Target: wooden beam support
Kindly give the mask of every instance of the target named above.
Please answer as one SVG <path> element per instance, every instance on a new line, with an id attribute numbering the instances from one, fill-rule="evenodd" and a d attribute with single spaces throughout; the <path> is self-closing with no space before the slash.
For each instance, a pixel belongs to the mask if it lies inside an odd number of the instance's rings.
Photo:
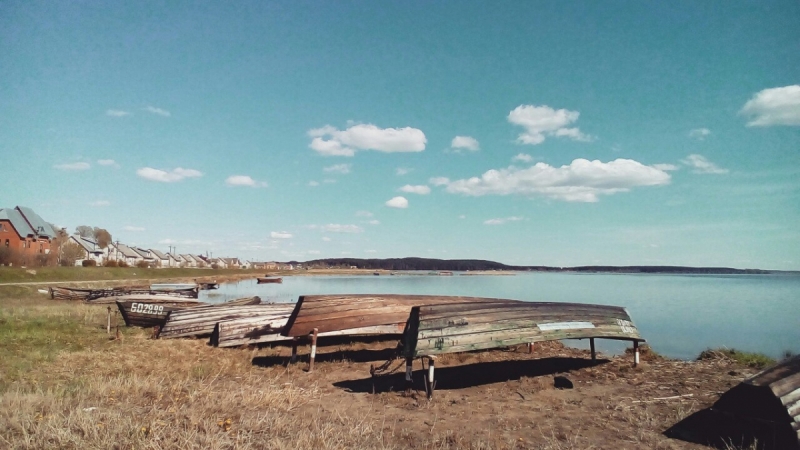
<path id="1" fill-rule="evenodd" d="M 317 346 L 318 328 L 314 328 L 312 332 L 312 338 L 311 351 L 309 363 L 309 372 L 313 371 L 316 353 Z"/>
<path id="2" fill-rule="evenodd" d="M 590 338 L 590 342 L 591 358 L 592 361 L 596 361 L 596 357 L 595 340 L 594 338 Z"/>
<path id="3" fill-rule="evenodd" d="M 434 373 L 435 371 L 435 358 L 429 358 L 428 375 L 427 379 L 428 387 L 427 391 L 428 393 L 428 399 L 432 399 L 434 391 L 435 385 Z"/>
<path id="4" fill-rule="evenodd" d="M 108 306 L 107 309 L 107 334 L 110 334 L 111 332 L 111 306 Z"/>
<path id="5" fill-rule="evenodd" d="M 413 384 L 412 375 L 413 367 L 412 369 L 413 358 L 407 356 L 406 361 L 405 387 L 405 395 L 410 395 L 413 388 Z"/>
<path id="6" fill-rule="evenodd" d="M 294 337 L 293 339 L 292 337 L 292 352 L 291 356 L 290 363 L 296 363 L 297 359 L 297 357 L 298 337 Z"/>
<path id="7" fill-rule="evenodd" d="M 639 345 L 639 341 L 633 341 L 634 357 L 634 367 L 638 366 L 640 361 Z"/>

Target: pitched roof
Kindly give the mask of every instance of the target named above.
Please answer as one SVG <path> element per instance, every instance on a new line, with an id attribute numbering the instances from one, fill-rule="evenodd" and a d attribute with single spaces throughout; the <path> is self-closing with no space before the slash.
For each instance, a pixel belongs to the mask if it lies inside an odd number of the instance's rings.
<path id="1" fill-rule="evenodd" d="M 15 209 L 4 208 L 0 208 L 0 220 L 8 220 L 19 236 L 24 237 L 34 234 L 34 232 L 25 220 L 23 216 Z"/>
<path id="2" fill-rule="evenodd" d="M 148 250 L 153 254 L 159 259 L 164 260 L 164 259 L 168 259 L 168 256 L 165 254 L 157 250 L 152 249 Z"/>
<path id="3" fill-rule="evenodd" d="M 141 258 L 141 256 L 135 251 L 131 248 L 124 244 L 119 243 L 115 245 L 117 249 L 123 256 L 131 258 Z"/>
<path id="4" fill-rule="evenodd" d="M 153 259 L 155 258 L 151 257 L 148 250 L 137 247 L 131 247 L 135 252 L 139 254 L 142 258 L 147 259 Z"/>
<path id="5" fill-rule="evenodd" d="M 49 223 L 45 222 L 42 218 L 31 209 L 26 207 L 18 206 L 15 209 L 20 212 L 33 229 L 37 235 L 52 238 L 56 236 L 55 232 Z"/>
<path id="6" fill-rule="evenodd" d="M 102 251 L 95 241 L 78 235 L 73 235 L 69 238 L 82 247 L 85 251 L 95 253 L 102 253 Z"/>

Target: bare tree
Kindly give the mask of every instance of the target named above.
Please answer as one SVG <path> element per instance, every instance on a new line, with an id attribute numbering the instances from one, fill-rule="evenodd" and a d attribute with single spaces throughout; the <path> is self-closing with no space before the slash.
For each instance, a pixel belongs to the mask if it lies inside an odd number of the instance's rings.
<path id="1" fill-rule="evenodd" d="M 61 246 L 60 250 L 59 261 L 60 265 L 65 266 L 73 266 L 78 259 L 82 259 L 85 253 L 83 249 L 79 245 L 72 242 L 67 242 Z"/>
<path id="2" fill-rule="evenodd" d="M 106 230 L 98 227 L 93 228 L 93 234 L 97 245 L 101 248 L 106 248 L 112 241 L 112 237 L 110 233 Z"/>
<path id="3" fill-rule="evenodd" d="M 94 230 L 92 227 L 84 225 L 83 225 L 76 227 L 75 233 L 83 237 L 88 238 L 92 238 L 92 240 L 95 236 L 94 234 Z"/>

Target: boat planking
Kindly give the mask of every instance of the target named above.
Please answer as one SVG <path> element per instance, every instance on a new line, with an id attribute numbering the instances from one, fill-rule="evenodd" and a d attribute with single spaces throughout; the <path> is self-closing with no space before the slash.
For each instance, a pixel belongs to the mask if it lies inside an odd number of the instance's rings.
<path id="1" fill-rule="evenodd" d="M 337 295 L 313 295 L 301 296 L 282 333 L 284 336 L 293 337 L 309 335 L 315 329 L 320 333 L 340 331 L 344 334 L 402 334 L 412 308 L 418 306 L 447 303 L 467 303 L 493 301 L 502 303 L 515 301 L 511 300 L 448 296 L 364 294 L 341 294 Z M 371 333 L 366 333 L 364 329 L 368 329 Z"/>
<path id="2" fill-rule="evenodd" d="M 175 299 L 171 297 L 159 296 L 134 296 L 126 300 L 116 301 L 119 310 L 127 326 L 152 327 L 157 326 L 161 327 L 165 325 L 167 318 L 171 312 L 188 308 L 201 308 L 204 306 L 216 306 L 192 300 Z M 227 302 L 217 306 L 233 306 L 252 305 L 260 303 L 260 297 L 248 297 Z"/>
<path id="3" fill-rule="evenodd" d="M 402 339 L 404 357 L 409 358 L 512 346 L 520 344 L 563 339 L 592 339 L 599 338 L 632 341 L 637 348 L 639 342 L 644 342 L 625 308 L 613 306 L 551 302 L 485 302 L 435 304 L 414 307 L 410 312 Z"/>
<path id="4" fill-rule="evenodd" d="M 159 337 L 165 339 L 187 337 L 203 337 L 212 335 L 218 322 L 251 317 L 263 317 L 284 314 L 292 309 L 293 304 L 259 304 L 257 305 L 241 305 L 235 306 L 217 305 L 172 312 L 168 317 L 164 327 L 160 330 Z"/>
<path id="5" fill-rule="evenodd" d="M 153 290 L 148 287 L 117 287 L 111 288 L 89 289 L 58 287 L 50 287 L 48 290 L 51 298 L 59 300 L 81 300 L 89 302 L 108 297 L 115 297 L 127 295 L 152 295 L 161 294 L 179 297 L 192 298 L 198 298 L 198 293 L 196 289 L 158 290 Z"/>
<path id="6" fill-rule="evenodd" d="M 285 308 L 272 310 L 257 316 L 223 320 L 216 323 L 210 339 L 211 345 L 219 347 L 231 347 L 273 342 L 291 339 L 280 334 L 288 319 L 294 306 L 293 304 L 287 304 Z"/>
<path id="7" fill-rule="evenodd" d="M 282 278 L 280 277 L 258 277 L 257 280 L 257 284 L 278 283 L 282 283 Z"/>

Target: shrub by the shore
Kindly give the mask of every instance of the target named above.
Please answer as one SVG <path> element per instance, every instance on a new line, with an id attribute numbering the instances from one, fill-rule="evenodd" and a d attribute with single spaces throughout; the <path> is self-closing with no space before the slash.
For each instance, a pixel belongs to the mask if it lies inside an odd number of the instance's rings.
<path id="1" fill-rule="evenodd" d="M 709 349 L 702 351 L 696 360 L 729 359 L 752 368 L 758 369 L 762 369 L 775 364 L 776 360 L 762 353 L 741 351 L 736 349 L 721 348 Z"/>

